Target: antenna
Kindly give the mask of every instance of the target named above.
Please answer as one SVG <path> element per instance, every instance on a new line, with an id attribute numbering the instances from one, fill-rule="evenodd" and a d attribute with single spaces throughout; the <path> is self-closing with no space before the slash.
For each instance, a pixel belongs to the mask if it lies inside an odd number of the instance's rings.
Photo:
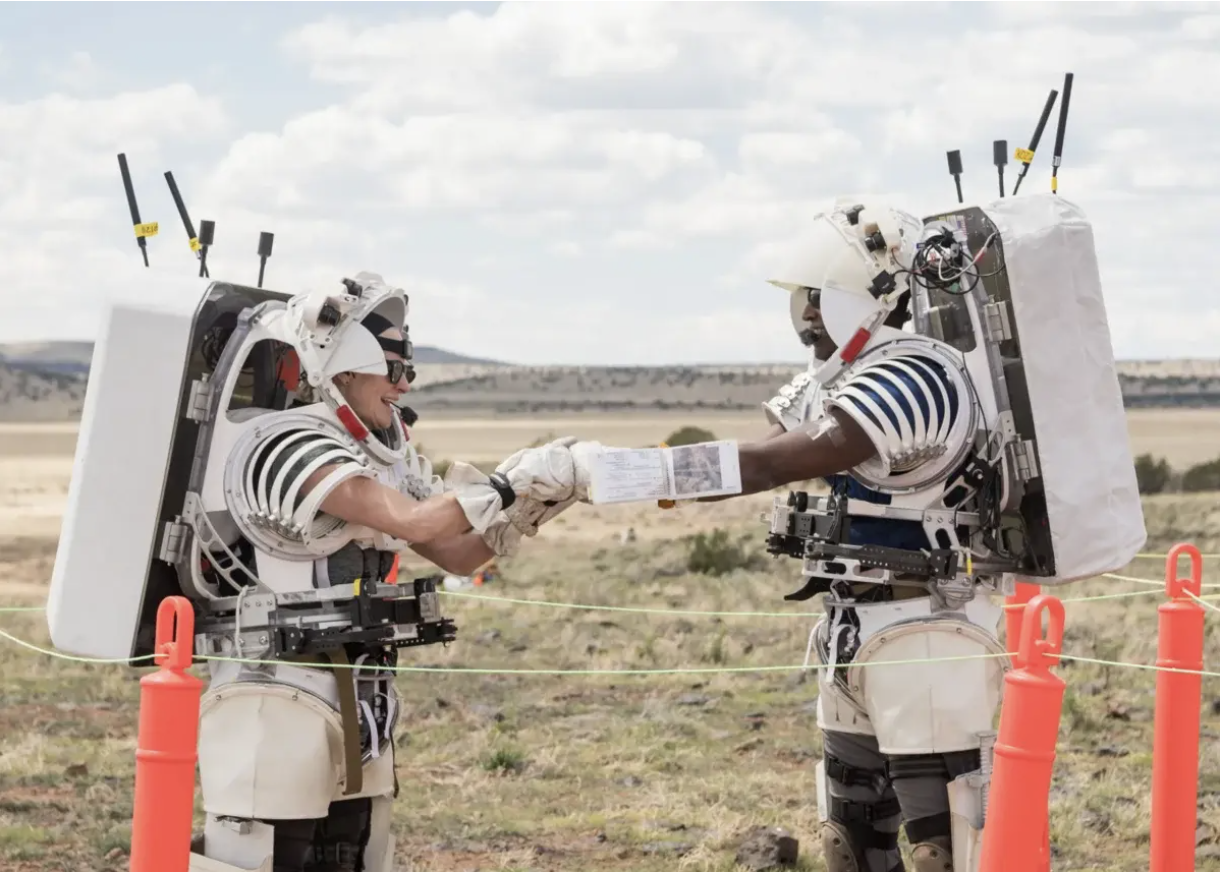
<path id="1" fill-rule="evenodd" d="M 960 152 L 959 150 L 947 151 L 949 171 L 954 178 L 959 205 L 963 202 L 962 192 L 960 178 L 963 171 Z"/>
<path id="2" fill-rule="evenodd" d="M 260 263 L 258 281 L 257 287 L 261 289 L 263 284 L 264 271 L 267 259 L 271 256 L 274 238 L 274 234 L 267 232 L 260 232 L 260 236 L 258 248 L 258 254 L 260 258 Z"/>
<path id="3" fill-rule="evenodd" d="M 1016 160 L 1022 162 L 1023 166 L 1015 185 L 1012 194 L 1016 195 L 1033 159 L 1042 134 L 1058 94 L 1057 90 L 1051 89 L 1034 132 L 1027 149 L 1017 149 L 1014 154 Z"/>
<path id="4" fill-rule="evenodd" d="M 146 238 L 159 234 L 159 226 L 157 222 L 142 223 L 130 175 L 125 153 L 119 153 L 117 156 L 135 235 L 143 258 L 144 266 L 149 267 Z"/>
<path id="5" fill-rule="evenodd" d="M 208 272 L 206 263 L 208 248 L 213 244 L 214 232 L 214 221 L 208 220 L 201 220 L 199 231 L 200 255 L 200 277 L 211 277 Z"/>
<path id="6" fill-rule="evenodd" d="M 188 236 L 189 244 L 191 249 L 201 261 L 200 277 L 208 276 L 201 251 L 201 243 L 197 236 L 192 222 L 171 171 L 164 172 L 164 174 L 176 206 Z"/>
<path id="7" fill-rule="evenodd" d="M 1068 71 L 1065 76 L 1063 91 L 1063 97 L 1060 108 L 1052 168 L 1051 191 L 1057 194 L 1057 175 L 1062 159 L 1062 151 L 1074 74 Z"/>
<path id="8" fill-rule="evenodd" d="M 993 162 L 997 169 L 998 174 L 999 192 L 1000 197 L 1004 198 L 1004 168 L 1007 163 L 1007 140 L 995 140 L 993 143 Z"/>

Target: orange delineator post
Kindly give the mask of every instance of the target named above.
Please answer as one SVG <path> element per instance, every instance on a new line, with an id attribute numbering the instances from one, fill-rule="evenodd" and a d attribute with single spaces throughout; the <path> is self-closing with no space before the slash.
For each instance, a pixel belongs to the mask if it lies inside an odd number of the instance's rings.
<path id="1" fill-rule="evenodd" d="M 1021 628 L 1026 606 L 1034 597 L 1041 593 L 1041 587 L 1037 584 L 1018 582 L 1015 587 L 1015 593 L 1005 599 L 1006 645 L 1009 654 L 1014 655 L 1018 654 L 1021 635 Z"/>
<path id="2" fill-rule="evenodd" d="M 1017 661 L 1021 636 L 1021 629 L 1027 604 L 1043 591 L 1040 585 L 1028 582 L 1016 582 L 1015 593 L 1005 599 L 1006 645 L 1009 654 Z M 1036 872 L 1049 872 L 1049 818 L 1044 823 L 1045 832 L 1043 838 L 1043 857 Z"/>
<path id="3" fill-rule="evenodd" d="M 1049 796 L 1065 683 L 1048 670 L 1057 663 L 1062 647 L 1064 612 L 1062 603 L 1053 596 L 1040 594 L 1027 604 L 1022 620 L 1017 668 L 1005 676 L 1005 691 L 996 743 L 980 862 L 980 872 L 1039 872 L 1049 861 L 1045 838 L 1031 837 L 1030 818 L 1049 820 Z M 1040 638 L 1042 611 L 1048 614 L 1047 638 Z"/>
<path id="4" fill-rule="evenodd" d="M 1195 862 L 1202 674 L 1159 671 L 1156 677 L 1150 854 L 1150 872 L 1193 872 Z M 1166 570 L 1166 589 L 1170 601 L 1159 606 L 1157 667 L 1200 672 L 1203 666 L 1204 612 L 1200 605 L 1186 596 L 1186 591 L 1201 596 L 1202 558 L 1196 546 L 1180 543 L 1168 552 Z M 1182 554 L 1191 557 L 1191 571 L 1189 580 L 1177 577 L 1177 563 Z"/>
<path id="5" fill-rule="evenodd" d="M 136 762 L 130 872 L 187 872 L 190 859 L 200 703 L 203 682 L 186 672 L 193 660 L 194 611 L 188 599 L 176 595 L 161 601 L 157 614 L 154 653 L 161 670 L 142 678 Z"/>

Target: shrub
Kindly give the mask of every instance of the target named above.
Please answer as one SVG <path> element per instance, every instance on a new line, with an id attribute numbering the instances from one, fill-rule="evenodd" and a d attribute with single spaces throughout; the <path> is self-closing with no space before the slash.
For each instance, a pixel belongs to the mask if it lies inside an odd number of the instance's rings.
<path id="1" fill-rule="evenodd" d="M 716 439 L 713 433 L 702 428 L 687 425 L 672 433 L 663 441 L 671 447 L 715 441 Z"/>
<path id="2" fill-rule="evenodd" d="M 728 530 L 716 527 L 710 534 L 699 533 L 688 539 L 687 570 L 694 573 L 715 576 L 725 575 L 737 569 L 749 569 L 755 566 L 756 558 L 744 549 L 739 542 L 730 541 Z"/>
<path id="3" fill-rule="evenodd" d="M 1181 489 L 1186 492 L 1213 491 L 1220 490 L 1220 459 L 1219 459 L 1189 467 L 1182 476 Z"/>
<path id="4" fill-rule="evenodd" d="M 1172 475 L 1172 471 L 1166 459 L 1162 457 L 1156 461 L 1151 454 L 1145 453 L 1137 457 L 1134 462 L 1139 492 L 1143 494 L 1154 494 L 1163 492 L 1168 484 Z"/>

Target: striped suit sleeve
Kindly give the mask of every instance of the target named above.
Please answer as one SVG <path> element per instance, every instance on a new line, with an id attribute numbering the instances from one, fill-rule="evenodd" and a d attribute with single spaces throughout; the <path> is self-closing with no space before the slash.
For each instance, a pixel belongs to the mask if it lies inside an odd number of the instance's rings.
<path id="1" fill-rule="evenodd" d="M 827 404 L 845 412 L 864 429 L 873 443 L 881 460 L 889 467 L 905 465 L 936 454 L 945 447 L 965 401 L 941 362 L 917 353 L 910 353 L 874 361 L 853 374 L 846 383 L 834 390 Z"/>
<path id="2" fill-rule="evenodd" d="M 275 433 L 257 444 L 248 459 L 244 478 L 246 495 L 251 506 L 263 517 L 294 538 L 307 533 L 311 539 L 341 527 L 343 522 L 329 516 L 319 518 L 321 502 L 342 482 L 358 476 L 374 477 L 356 452 L 334 436 L 314 429 L 300 428 Z M 302 491 L 305 481 L 323 467 L 331 470 L 306 496 Z"/>

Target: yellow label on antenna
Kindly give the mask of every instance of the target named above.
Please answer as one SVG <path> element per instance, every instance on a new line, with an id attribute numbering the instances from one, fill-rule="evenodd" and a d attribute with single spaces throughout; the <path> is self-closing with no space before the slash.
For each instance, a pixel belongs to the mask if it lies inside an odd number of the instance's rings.
<path id="1" fill-rule="evenodd" d="M 1051 189 L 1053 193 L 1057 193 L 1057 178 L 1052 176 L 1051 183 Z"/>
<path id="2" fill-rule="evenodd" d="M 193 252 L 197 252 L 200 250 L 201 246 L 197 238 L 192 237 L 189 241 L 189 246 Z"/>
<path id="3" fill-rule="evenodd" d="M 134 232 L 136 237 L 141 238 L 154 236 L 159 233 L 159 226 L 158 222 L 148 222 L 134 225 Z"/>
<path id="4" fill-rule="evenodd" d="M 1025 148 L 1017 148 L 1014 154 L 1016 160 L 1025 163 L 1029 163 L 1033 161 L 1035 152 Z"/>

